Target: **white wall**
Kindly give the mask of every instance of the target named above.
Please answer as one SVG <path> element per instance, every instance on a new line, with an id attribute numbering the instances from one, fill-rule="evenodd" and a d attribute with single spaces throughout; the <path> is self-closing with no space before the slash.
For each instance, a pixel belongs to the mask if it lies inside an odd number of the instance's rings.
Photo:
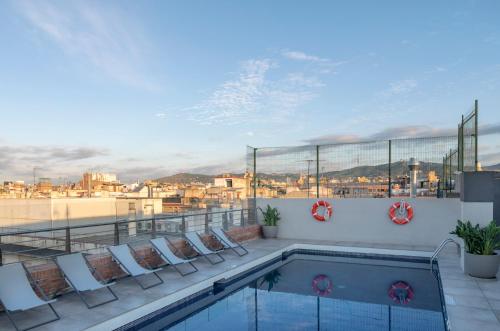
<path id="1" fill-rule="evenodd" d="M 328 222 L 318 222 L 311 216 L 311 208 L 317 199 L 257 199 L 257 205 L 262 208 L 268 204 L 279 209 L 282 219 L 279 226 L 278 238 L 317 240 L 327 240 L 339 242 L 358 242 L 372 244 L 389 244 L 419 246 L 436 246 L 444 239 L 450 236 L 449 232 L 453 230 L 458 219 L 468 219 L 475 223 L 486 224 L 493 218 L 493 203 L 464 203 L 457 199 L 442 199 L 428 198 L 406 199 L 412 206 L 414 210 L 413 220 L 407 225 L 396 225 L 388 217 L 389 207 L 399 199 L 353 198 L 347 199 L 324 199 L 333 205 L 333 217 Z M 263 217 L 259 211 L 259 221 Z"/>
<path id="2" fill-rule="evenodd" d="M 71 198 L 49 199 L 0 199 L 0 227 L 7 227 L 18 228 L 22 227 L 37 228 L 55 227 L 67 225 L 68 221 L 73 225 L 107 222 L 115 220 L 116 216 L 119 218 L 128 218 L 128 203 L 135 203 L 137 214 L 137 218 L 150 217 L 153 209 L 149 205 L 154 203 L 154 211 L 157 214 L 162 212 L 162 199 L 118 199 L 114 198 Z"/>

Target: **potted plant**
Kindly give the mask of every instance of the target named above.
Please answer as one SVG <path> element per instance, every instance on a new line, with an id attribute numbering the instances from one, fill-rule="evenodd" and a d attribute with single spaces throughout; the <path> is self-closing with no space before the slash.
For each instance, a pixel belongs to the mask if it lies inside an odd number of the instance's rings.
<path id="1" fill-rule="evenodd" d="M 486 227 L 481 227 L 477 224 L 473 226 L 470 221 L 463 222 L 459 220 L 456 229 L 450 234 L 454 234 L 463 239 L 465 248 L 464 265 L 465 272 L 472 276 L 482 278 L 495 278 L 499 268 L 500 262 L 500 256 L 494 250 L 500 247 L 500 243 L 498 239 L 500 233 L 500 229 L 493 220 Z"/>
<path id="2" fill-rule="evenodd" d="M 280 215 L 277 209 L 272 207 L 269 205 L 267 205 L 266 211 L 262 210 L 259 206 L 259 209 L 262 213 L 264 218 L 263 223 L 264 221 L 263 229 L 263 233 L 265 238 L 276 238 L 277 236 L 278 229 L 277 224 L 280 219 Z"/>

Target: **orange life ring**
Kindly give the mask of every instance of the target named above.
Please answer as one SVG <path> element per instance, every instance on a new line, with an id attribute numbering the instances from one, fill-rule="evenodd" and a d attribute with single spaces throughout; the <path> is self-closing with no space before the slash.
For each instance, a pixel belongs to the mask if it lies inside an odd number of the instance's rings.
<path id="1" fill-rule="evenodd" d="M 312 282 L 312 287 L 315 293 L 320 296 L 324 296 L 328 295 L 332 292 L 333 284 L 329 277 L 323 274 L 320 274 L 315 277 Z M 323 283 L 326 282 L 324 287 L 320 287 L 320 283 Z"/>
<path id="2" fill-rule="evenodd" d="M 389 297 L 395 302 L 403 304 L 407 304 L 413 299 L 414 295 L 414 293 L 412 287 L 407 283 L 403 281 L 400 281 L 393 283 L 389 289 L 388 292 Z"/>
<path id="3" fill-rule="evenodd" d="M 409 203 L 402 201 L 401 202 L 397 202 L 393 204 L 390 208 L 389 213 L 389 217 L 395 224 L 402 225 L 409 223 L 412 219 L 414 214 L 413 209 Z M 401 208 L 402 208 L 406 210 L 406 217 L 401 217 L 396 216 L 396 211 Z"/>
<path id="4" fill-rule="evenodd" d="M 314 218 L 319 221 L 325 221 L 329 219 L 332 215 L 332 206 L 327 202 L 322 200 L 318 200 L 313 206 L 311 212 Z M 325 213 L 324 211 L 322 215 L 318 213 L 318 208 L 321 207 L 321 206 L 325 208 Z"/>

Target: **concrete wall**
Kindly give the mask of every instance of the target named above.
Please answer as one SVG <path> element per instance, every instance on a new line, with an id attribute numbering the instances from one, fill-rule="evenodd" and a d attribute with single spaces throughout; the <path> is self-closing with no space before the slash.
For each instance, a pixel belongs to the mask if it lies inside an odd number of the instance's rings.
<path id="1" fill-rule="evenodd" d="M 407 200 L 414 208 L 414 219 L 407 225 L 396 225 L 388 217 L 389 207 L 399 199 L 351 198 L 353 199 L 325 199 L 333 206 L 333 216 L 328 222 L 318 222 L 311 216 L 311 208 L 317 199 L 257 199 L 257 205 L 263 209 L 268 204 L 278 209 L 282 217 L 279 227 L 278 238 L 325 240 L 341 242 L 358 242 L 370 244 L 387 244 L 421 246 L 436 246 L 444 239 L 449 237 L 449 232 L 454 229 L 458 219 L 468 219 L 476 223 L 486 224 L 493 219 L 493 203 L 468 203 L 462 202 L 458 199 L 428 199 L 420 198 Z M 262 216 L 259 212 L 259 220 L 262 220 Z"/>

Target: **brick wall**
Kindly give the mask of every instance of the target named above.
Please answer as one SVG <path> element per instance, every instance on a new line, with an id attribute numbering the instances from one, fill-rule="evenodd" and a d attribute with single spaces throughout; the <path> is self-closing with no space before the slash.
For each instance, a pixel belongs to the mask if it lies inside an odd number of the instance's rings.
<path id="1" fill-rule="evenodd" d="M 50 298 L 68 291 L 69 288 L 56 265 L 52 261 L 50 263 L 28 267 L 28 269 L 34 279 L 38 281 L 40 286 Z M 95 268 L 105 281 L 107 281 L 125 276 L 125 274 L 118 265 L 114 262 L 109 254 L 96 254 L 87 256 L 90 265 Z M 242 242 L 246 242 L 257 239 L 261 237 L 261 225 L 251 225 L 244 227 L 236 227 L 229 230 L 229 234 L 236 240 Z M 146 266 L 146 263 L 152 267 L 157 267 L 163 262 L 159 255 L 148 245 L 134 247 L 138 256 L 147 262 L 140 262 L 141 265 Z M 186 256 L 194 256 L 196 254 L 188 244 L 183 240 L 175 240 L 172 244 L 182 252 Z M 205 243 L 213 248 L 218 248 L 218 242 L 206 234 L 203 238 Z"/>

